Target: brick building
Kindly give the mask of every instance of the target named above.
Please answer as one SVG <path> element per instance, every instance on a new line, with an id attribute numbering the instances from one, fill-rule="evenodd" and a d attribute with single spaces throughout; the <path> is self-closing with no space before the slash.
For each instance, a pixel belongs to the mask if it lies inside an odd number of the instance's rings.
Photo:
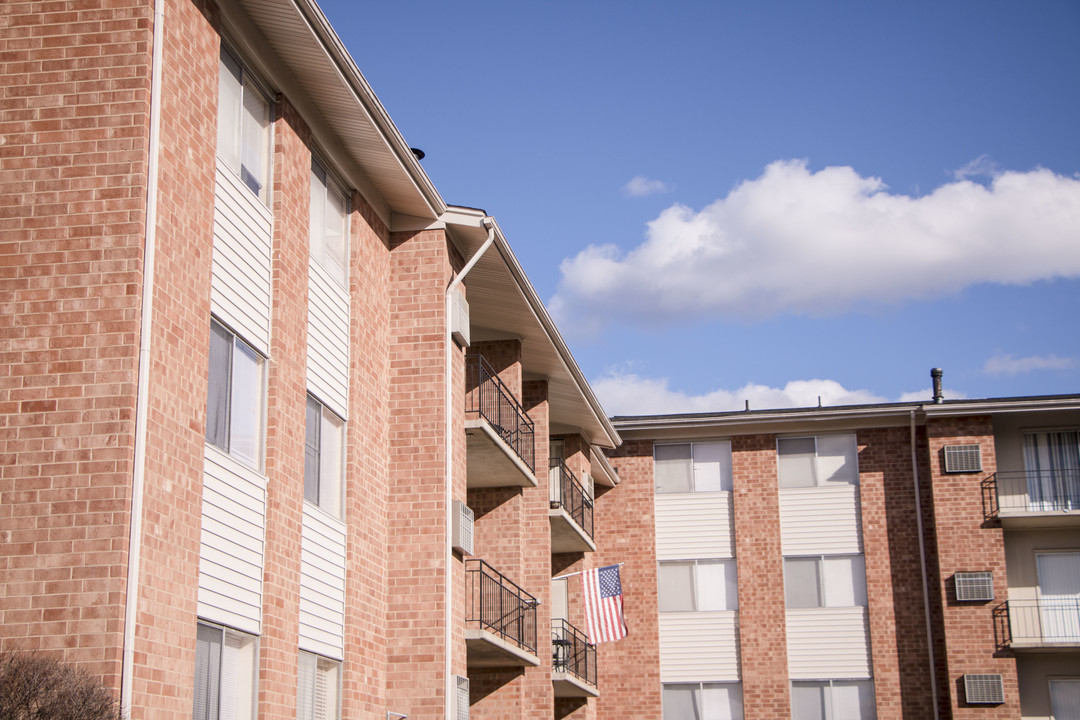
<path id="1" fill-rule="evenodd" d="M 94 673 L 119 693 L 132 718 L 591 718 L 601 697 L 614 708 L 634 698 L 605 697 L 606 669 L 582 637 L 581 598 L 557 576 L 593 567 L 607 552 L 600 534 L 618 507 L 617 477 L 602 452 L 620 441 L 491 216 L 444 202 L 313 0 L 110 0 L 15 2 L 0 6 L 0 496 L 0 649 L 50 650 Z"/>
<path id="2" fill-rule="evenodd" d="M 627 556 L 627 573 L 647 579 L 628 590 L 627 606 L 656 607 L 639 643 L 657 642 L 658 651 L 639 653 L 641 664 L 622 667 L 645 686 L 659 674 L 665 719 L 703 718 L 877 720 L 1079 718 L 1080 709 L 1080 395 L 613 418 L 624 444 L 610 455 L 621 479 L 619 497 L 643 516 L 628 526 L 627 537 L 644 552 Z"/>

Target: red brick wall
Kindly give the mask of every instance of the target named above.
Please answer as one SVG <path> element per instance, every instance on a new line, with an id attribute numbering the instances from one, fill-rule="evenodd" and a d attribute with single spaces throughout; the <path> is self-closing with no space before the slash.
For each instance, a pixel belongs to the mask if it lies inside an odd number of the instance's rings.
<path id="1" fill-rule="evenodd" d="M 981 481 L 996 471 L 992 419 L 988 416 L 979 417 L 928 419 L 927 430 L 930 467 L 932 481 L 938 568 L 936 592 L 942 600 L 948 688 L 952 715 L 957 720 L 968 718 L 1019 718 L 1020 712 L 1015 659 L 997 653 L 994 631 L 993 609 L 1005 596 L 1003 588 L 1007 588 L 1003 532 L 999 526 L 985 519 L 982 501 Z M 995 591 L 999 601 L 987 603 L 958 603 L 954 600 L 952 578 L 956 572 L 992 570 Z M 969 705 L 964 701 L 963 675 L 967 673 L 999 673 L 1003 675 L 1005 703 L 999 706 Z M 944 474 L 943 448 L 947 445 L 980 443 L 984 472 L 975 474 Z"/>
<path id="2" fill-rule="evenodd" d="M 0 647 L 59 650 L 113 687 L 119 686 L 134 431 L 142 257 L 146 195 L 150 65 L 149 4 L 132 0 L 109 6 L 5 2 L 0 30 L 0 136 L 0 444 L 0 618 Z"/>
<path id="3" fill-rule="evenodd" d="M 601 644 L 598 648 L 598 687 L 601 695 L 595 701 L 596 717 L 602 720 L 621 720 L 625 718 L 658 719 L 663 715 L 658 651 L 659 645 L 657 589 L 657 565 L 655 541 L 654 480 L 651 441 L 625 440 L 622 446 L 608 455 L 620 478 L 620 484 L 614 488 L 597 488 L 595 514 L 597 551 L 591 561 L 594 568 L 624 562 L 620 573 L 624 594 L 625 612 L 629 635 L 619 641 Z"/>
<path id="4" fill-rule="evenodd" d="M 879 720 L 891 718 L 920 719 L 932 716 L 932 696 L 922 578 L 909 427 L 863 430 L 858 433 L 861 507 L 875 695 Z M 920 480 L 924 487 L 929 484 L 929 477 L 921 471 Z"/>
<path id="5" fill-rule="evenodd" d="M 790 716 L 790 695 L 787 664 L 786 621 L 779 507 L 776 442 L 774 435 L 747 435 L 732 438 L 733 490 L 733 505 L 738 587 L 740 651 L 745 720 L 767 720 Z"/>
<path id="6" fill-rule="evenodd" d="M 445 493 L 445 308 L 443 292 L 450 280 L 451 267 L 446 237 L 442 231 L 390 234 L 390 352 L 389 437 L 388 542 L 387 605 L 387 706 L 415 718 L 440 718 L 444 715 L 445 551 L 446 512 Z"/>

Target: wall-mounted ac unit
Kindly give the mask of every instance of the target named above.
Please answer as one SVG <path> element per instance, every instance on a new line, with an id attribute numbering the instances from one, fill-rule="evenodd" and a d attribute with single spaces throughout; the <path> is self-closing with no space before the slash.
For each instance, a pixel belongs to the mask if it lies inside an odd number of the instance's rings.
<path id="1" fill-rule="evenodd" d="M 945 473 L 973 473 L 982 471 L 981 450 L 978 444 L 945 446 L 944 450 L 945 460 Z"/>
<path id="2" fill-rule="evenodd" d="M 456 676 L 457 687 L 456 704 L 456 720 L 469 720 L 470 695 L 469 681 L 468 677 Z"/>
<path id="3" fill-rule="evenodd" d="M 969 601 L 988 601 L 994 599 L 994 594 L 992 573 L 987 571 L 978 572 L 959 572 L 954 574 L 955 592 L 955 599 L 962 602 Z"/>
<path id="4" fill-rule="evenodd" d="M 474 512 L 463 502 L 456 499 L 453 503 L 452 543 L 453 549 L 465 555 L 473 555 L 473 536 Z"/>
<path id="5" fill-rule="evenodd" d="M 1004 704 L 1004 696 L 1002 678 L 1002 674 L 964 674 L 965 700 L 970 704 Z"/>
<path id="6" fill-rule="evenodd" d="M 451 337 L 460 347 L 468 347 L 471 341 L 469 305 L 461 288 L 457 286 L 451 295 L 450 302 L 450 319 Z"/>

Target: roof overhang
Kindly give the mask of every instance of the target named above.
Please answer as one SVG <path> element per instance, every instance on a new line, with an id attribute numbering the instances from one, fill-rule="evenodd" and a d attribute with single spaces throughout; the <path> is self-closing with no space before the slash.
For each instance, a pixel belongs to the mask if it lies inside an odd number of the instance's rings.
<path id="1" fill-rule="evenodd" d="M 392 213 L 435 219 L 447 206 L 314 0 L 227 0 L 220 3 L 225 30 L 247 53 L 248 58 L 273 86 L 285 94 L 309 126 L 317 145 L 325 151 L 325 158 L 344 179 L 359 190 L 389 227 Z"/>
<path id="2" fill-rule="evenodd" d="M 930 418 L 1080 410 L 1080 396 L 1043 396 L 980 400 L 952 400 L 941 403 L 903 403 L 872 405 L 764 410 L 699 414 L 615 417 L 611 422 L 624 437 L 645 437 L 659 439 L 674 437 L 687 438 L 764 433 L 822 432 L 852 430 L 863 428 L 909 425 L 913 415 L 916 423 L 922 425 Z"/>
<path id="3" fill-rule="evenodd" d="M 523 377 L 527 380 L 542 379 L 548 381 L 548 390 L 551 430 L 552 434 L 581 433 L 590 444 L 606 448 L 614 448 L 622 442 L 526 275 L 494 219 L 494 244 L 483 255 L 465 278 L 473 340 L 519 339 L 522 344 Z M 473 257 L 487 238 L 487 231 L 481 223 L 487 215 L 481 210 L 451 206 L 442 216 L 440 225 L 444 226 L 466 261 Z"/>

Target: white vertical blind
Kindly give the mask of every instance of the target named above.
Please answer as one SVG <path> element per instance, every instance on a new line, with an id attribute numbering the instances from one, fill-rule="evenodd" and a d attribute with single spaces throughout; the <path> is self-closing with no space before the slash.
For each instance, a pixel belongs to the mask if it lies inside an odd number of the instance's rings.
<path id="1" fill-rule="evenodd" d="M 688 443 L 681 445 L 656 445 L 654 449 L 654 456 L 655 478 L 657 492 L 664 493 L 677 493 L 692 492 L 692 478 L 691 447 Z"/>
<path id="2" fill-rule="evenodd" d="M 703 492 L 731 490 L 731 457 L 730 442 L 710 442 L 706 443 L 694 443 L 692 447 L 693 459 L 693 483 L 695 492 Z"/>
<path id="3" fill-rule="evenodd" d="M 1052 713 L 1055 720 L 1074 720 L 1080 717 L 1080 678 L 1058 678 L 1049 680 Z"/>
<path id="4" fill-rule="evenodd" d="M 777 441 L 779 484 L 780 488 L 810 487 L 816 485 L 815 472 L 815 445 L 814 438 L 782 438 Z"/>
<path id="5" fill-rule="evenodd" d="M 332 412 L 324 406 L 322 414 L 322 424 L 319 473 L 320 481 L 319 504 L 322 509 L 335 517 L 342 518 L 343 472 L 343 455 L 344 451 L 343 434 L 343 422 Z"/>
<path id="6" fill-rule="evenodd" d="M 252 348 L 237 339 L 233 355 L 233 372 L 231 385 L 229 453 L 252 467 L 258 467 L 261 454 L 261 428 L 263 412 L 262 403 L 263 396 L 262 359 Z"/>
<path id="7" fill-rule="evenodd" d="M 862 556 L 825 556 L 823 560 L 823 572 L 825 592 L 825 607 L 843 607 L 866 606 L 867 602 L 864 560 Z"/>
<path id="8" fill-rule="evenodd" d="M 1036 553 L 1037 568 L 1039 584 L 1039 609 L 1043 636 L 1049 641 L 1080 641 L 1080 552 Z"/>
<path id="9" fill-rule="evenodd" d="M 817 467 L 819 479 L 819 484 L 836 483 L 857 484 L 858 479 L 857 464 L 857 444 L 855 435 L 826 435 L 817 437 Z"/>

